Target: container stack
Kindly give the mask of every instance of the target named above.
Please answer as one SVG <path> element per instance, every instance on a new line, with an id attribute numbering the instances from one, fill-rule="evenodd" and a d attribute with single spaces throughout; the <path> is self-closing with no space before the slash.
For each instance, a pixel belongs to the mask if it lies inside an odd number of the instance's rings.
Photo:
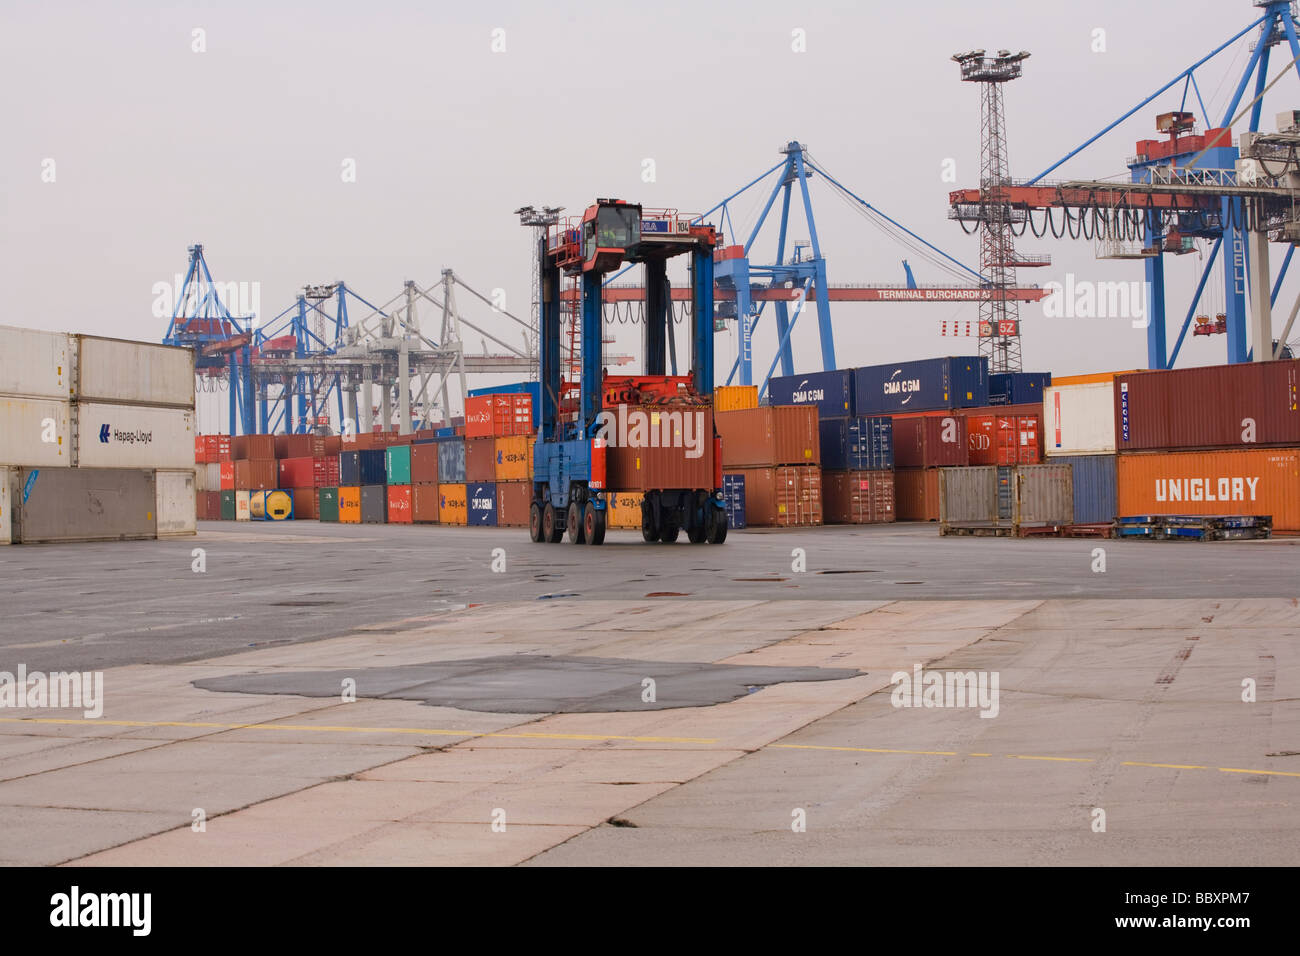
<path id="1" fill-rule="evenodd" d="M 745 524 L 757 526 L 810 526 L 823 524 L 820 441 L 818 411 L 814 404 L 800 405 L 773 405 L 751 409 L 717 413 L 714 417 L 721 440 L 723 473 L 744 477 Z"/>
<path id="2" fill-rule="evenodd" d="M 1057 378 L 1045 389 L 1043 408 L 1043 442 L 1046 462 L 1070 466 L 1072 470 L 1073 505 L 1073 524 L 1102 527 L 1110 525 L 1118 514 L 1117 471 L 1114 406 L 1115 379 L 1126 372 L 1103 373 Z"/>
<path id="3" fill-rule="evenodd" d="M 194 364 L 191 350 L 92 336 L 0 327 L 0 542 L 134 539 L 195 533 L 196 475 L 192 460 L 194 444 Z"/>

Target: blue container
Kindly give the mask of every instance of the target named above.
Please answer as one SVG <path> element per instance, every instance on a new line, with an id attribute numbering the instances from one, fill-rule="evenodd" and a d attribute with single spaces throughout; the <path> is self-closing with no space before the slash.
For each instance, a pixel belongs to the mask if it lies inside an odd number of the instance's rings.
<path id="1" fill-rule="evenodd" d="M 498 522 L 496 499 L 496 483 L 467 484 L 467 522 L 469 526 L 497 526 Z"/>
<path id="2" fill-rule="evenodd" d="M 995 405 L 1040 403 L 1052 380 L 1050 373 L 989 373 L 989 405 Z"/>
<path id="3" fill-rule="evenodd" d="M 742 529 L 746 528 L 745 515 L 746 502 L 745 489 L 745 476 L 741 474 L 724 474 L 722 487 L 724 503 L 728 521 L 728 526 L 733 529 Z"/>
<path id="4" fill-rule="evenodd" d="M 854 372 L 854 392 L 855 414 L 864 416 L 984 406 L 988 404 L 988 384 L 987 359 L 979 356 L 941 358 L 861 368 Z"/>
<path id="5" fill-rule="evenodd" d="M 435 437 L 440 438 L 448 438 L 456 436 L 456 432 L 455 427 L 450 426 L 441 428 L 435 430 Z"/>
<path id="6" fill-rule="evenodd" d="M 854 370 L 834 370 L 786 377 L 774 377 L 769 380 L 768 405 L 817 405 L 820 418 L 838 418 L 854 414 Z"/>
<path id="7" fill-rule="evenodd" d="M 1113 522 L 1117 514 L 1117 459 L 1115 454 L 1055 457 L 1048 459 L 1050 464 L 1068 464 L 1072 466 L 1074 513 L 1074 523 L 1080 524 Z"/>
<path id="8" fill-rule="evenodd" d="M 359 478 L 358 484 L 363 486 L 368 485 L 379 485 L 387 483 L 387 473 L 384 449 L 372 449 L 355 452 L 358 456 Z"/>
<path id="9" fill-rule="evenodd" d="M 360 485 L 359 452 L 355 451 L 348 451 L 339 453 L 339 485 L 345 487 L 354 487 Z"/>
<path id="10" fill-rule="evenodd" d="M 460 483 L 466 481 L 466 462 L 465 443 L 461 437 L 440 440 L 438 453 L 439 463 L 439 482 L 444 483 Z"/>
<path id="11" fill-rule="evenodd" d="M 819 421 L 821 457 L 822 470 L 890 470 L 894 469 L 893 428 L 892 418 L 884 416 L 825 419 Z"/>

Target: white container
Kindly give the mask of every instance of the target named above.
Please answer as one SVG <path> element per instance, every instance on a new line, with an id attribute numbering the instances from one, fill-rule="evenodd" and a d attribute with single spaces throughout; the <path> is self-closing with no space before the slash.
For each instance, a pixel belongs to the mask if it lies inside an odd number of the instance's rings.
<path id="1" fill-rule="evenodd" d="M 1047 457 L 1095 454 L 1114 454 L 1116 449 L 1113 390 L 1113 381 L 1074 385 L 1052 386 L 1044 390 L 1043 412 L 1044 447 Z"/>
<path id="2" fill-rule="evenodd" d="M 220 463 L 200 463 L 195 465 L 196 481 L 196 491 L 220 491 Z"/>
<path id="3" fill-rule="evenodd" d="M 156 474 L 156 525 L 158 537 L 192 535 L 196 533 L 196 499 L 195 474 L 193 470 L 158 470 Z"/>
<path id="4" fill-rule="evenodd" d="M 9 545 L 12 541 L 13 516 L 11 502 L 11 483 L 15 480 L 17 469 L 4 466 L 0 466 L 0 545 Z"/>
<path id="5" fill-rule="evenodd" d="M 68 402 L 70 377 L 69 354 L 69 336 L 64 333 L 0 326 L 0 395 L 52 399 Z"/>
<path id="6" fill-rule="evenodd" d="M 236 521 L 250 521 L 250 504 L 251 492 L 247 490 L 235 490 Z"/>
<path id="7" fill-rule="evenodd" d="M 75 403 L 70 410 L 76 425 L 77 444 L 73 464 L 79 467 L 141 468 L 192 470 L 194 466 L 194 412 L 188 409 L 90 403 Z"/>
<path id="8" fill-rule="evenodd" d="M 70 407 L 68 402 L 55 400 L 0 397 L 0 464 L 43 467 L 71 466 L 72 462 L 71 432 L 69 419 Z"/>
<path id="9" fill-rule="evenodd" d="M 10 488 L 16 511 L 13 527 L 13 541 L 25 543 L 64 541 L 135 540 L 156 538 L 155 472 L 148 469 L 106 469 L 48 467 L 20 469 Z"/>
<path id="10" fill-rule="evenodd" d="M 71 340 L 76 370 L 73 401 L 177 407 L 193 409 L 195 404 L 194 375 L 194 353 L 192 349 L 84 335 L 72 335 Z"/>

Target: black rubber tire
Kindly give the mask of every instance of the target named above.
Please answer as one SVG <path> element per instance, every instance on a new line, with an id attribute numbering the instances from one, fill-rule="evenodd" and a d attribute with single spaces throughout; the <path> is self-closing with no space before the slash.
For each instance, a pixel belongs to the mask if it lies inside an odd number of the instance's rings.
<path id="1" fill-rule="evenodd" d="M 558 543 L 563 539 L 564 527 L 559 523 L 557 514 L 552 504 L 547 503 L 543 511 L 543 528 L 544 540 L 549 543 Z"/>
<path id="2" fill-rule="evenodd" d="M 727 535 L 729 522 L 726 512 L 709 504 L 706 508 L 706 517 L 707 539 L 710 544 L 720 544 L 725 543 Z"/>
<path id="3" fill-rule="evenodd" d="M 542 510 L 537 501 L 534 500 L 530 505 L 529 530 L 531 540 L 536 543 L 540 543 L 544 541 L 544 535 L 542 514 Z"/>
<path id="4" fill-rule="evenodd" d="M 583 524 L 583 530 L 587 543 L 591 545 L 599 545 L 603 543 L 605 537 L 606 523 L 606 512 L 595 507 L 594 503 L 588 502 L 584 509 Z"/>
<path id="5" fill-rule="evenodd" d="M 688 540 L 692 544 L 701 544 L 705 542 L 707 538 L 707 530 L 703 523 L 698 523 L 686 531 Z"/>
<path id="6" fill-rule="evenodd" d="M 668 521 L 660 531 L 659 538 L 660 542 L 665 543 L 673 543 L 677 541 L 680 530 L 678 526 Z"/>
<path id="7" fill-rule="evenodd" d="M 641 531 L 644 541 L 651 543 L 659 541 L 659 532 L 653 521 L 653 511 L 651 506 L 647 503 L 643 502 L 642 509 L 642 526 Z"/>
<path id="8" fill-rule="evenodd" d="M 583 525 L 583 508 L 581 504 L 571 500 L 570 506 L 566 510 L 566 521 L 569 544 L 586 544 L 585 531 Z"/>

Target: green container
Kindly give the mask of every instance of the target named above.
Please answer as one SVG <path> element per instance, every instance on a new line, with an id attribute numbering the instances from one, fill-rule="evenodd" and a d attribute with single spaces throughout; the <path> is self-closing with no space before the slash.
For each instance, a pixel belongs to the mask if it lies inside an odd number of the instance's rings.
<path id="1" fill-rule="evenodd" d="M 385 460 L 388 485 L 411 485 L 411 461 L 409 444 L 401 446 L 390 446 L 385 449 Z"/>
<path id="2" fill-rule="evenodd" d="M 236 520 L 236 503 L 235 498 L 236 492 L 233 490 L 220 490 L 220 520 L 228 520 L 232 521 Z"/>
<path id="3" fill-rule="evenodd" d="M 339 522 L 339 512 L 338 487 L 323 487 L 318 490 L 318 504 L 319 522 Z"/>

